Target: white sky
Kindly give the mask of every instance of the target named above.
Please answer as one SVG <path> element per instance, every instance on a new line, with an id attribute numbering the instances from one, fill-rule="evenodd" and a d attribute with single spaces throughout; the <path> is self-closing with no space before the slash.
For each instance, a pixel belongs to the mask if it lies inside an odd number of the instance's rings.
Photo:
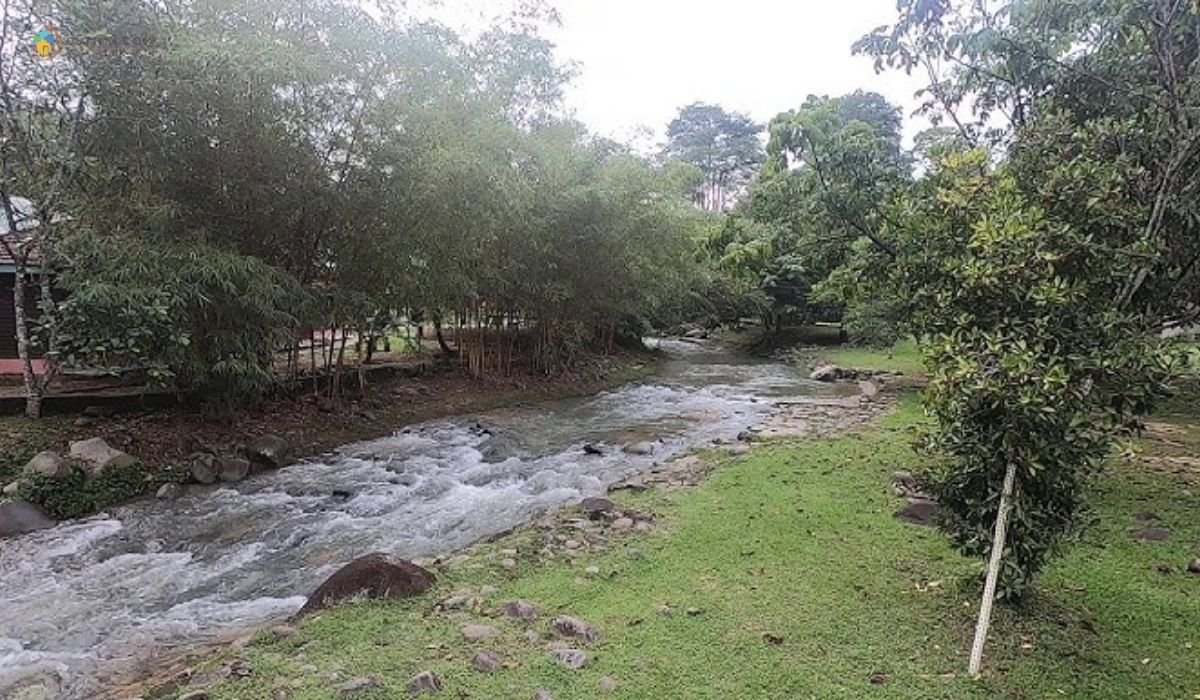
<path id="1" fill-rule="evenodd" d="M 875 27 L 893 22 L 896 16 L 895 0 L 548 0 L 561 14 L 562 26 L 548 30 L 548 35 L 558 46 L 559 59 L 575 62 L 579 75 L 568 89 L 567 104 L 593 131 L 646 148 L 661 141 L 666 126 L 680 107 L 698 100 L 720 104 L 764 123 L 780 112 L 798 107 L 809 94 L 841 95 L 859 88 L 876 91 L 903 108 L 908 138 L 927 124 L 910 119 L 920 81 L 893 70 L 876 75 L 870 59 L 851 55 L 851 43 Z M 476 26 L 513 5 L 511 0 L 448 0 L 432 13 L 453 26 Z"/>

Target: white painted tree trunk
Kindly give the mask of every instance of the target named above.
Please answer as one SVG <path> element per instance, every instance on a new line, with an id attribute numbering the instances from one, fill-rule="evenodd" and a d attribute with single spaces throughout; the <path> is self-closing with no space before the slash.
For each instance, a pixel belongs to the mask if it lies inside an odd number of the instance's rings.
<path id="1" fill-rule="evenodd" d="M 1006 541 L 1008 520 L 1012 506 L 1012 494 L 1015 486 L 1016 472 L 1016 462 L 1010 462 L 1007 467 L 1002 489 L 1000 502 L 994 530 L 992 550 L 973 644 L 971 651 L 969 665 L 969 673 L 973 678 L 980 675 L 984 647 L 989 629 L 999 573 Z"/>

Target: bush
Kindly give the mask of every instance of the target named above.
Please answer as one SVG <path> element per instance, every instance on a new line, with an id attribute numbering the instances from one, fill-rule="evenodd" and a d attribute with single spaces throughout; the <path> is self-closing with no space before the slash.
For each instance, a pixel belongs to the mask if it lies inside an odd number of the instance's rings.
<path id="1" fill-rule="evenodd" d="M 950 158 L 931 173 L 928 192 L 918 192 L 906 233 L 912 238 L 897 270 L 915 304 L 914 328 L 920 333 L 930 371 L 926 405 L 938 425 L 925 444 L 946 460 L 927 477 L 932 491 L 942 505 L 944 525 L 960 550 L 975 557 L 990 554 L 1002 483 L 1009 465 L 1015 467 L 1015 490 L 999 590 L 1000 597 L 1019 598 L 1062 540 L 1076 530 L 1084 511 L 1086 487 L 1116 442 L 1136 428 L 1136 419 L 1164 394 L 1172 366 L 1169 350 L 1135 313 L 1114 306 L 1115 291 L 1132 278 L 1139 261 L 1094 245 L 1088 233 L 1052 220 L 1022 196 L 1008 170 L 991 170 L 984 154 L 976 152 Z"/>
<path id="2" fill-rule="evenodd" d="M 82 468 L 73 465 L 67 477 L 55 478 L 39 475 L 24 478 L 18 495 L 23 499 L 41 507 L 48 515 L 59 520 L 73 519 L 88 515 L 107 507 L 130 500 L 146 493 L 161 482 L 157 479 L 140 464 L 134 464 L 126 467 L 110 468 L 91 480 Z"/>

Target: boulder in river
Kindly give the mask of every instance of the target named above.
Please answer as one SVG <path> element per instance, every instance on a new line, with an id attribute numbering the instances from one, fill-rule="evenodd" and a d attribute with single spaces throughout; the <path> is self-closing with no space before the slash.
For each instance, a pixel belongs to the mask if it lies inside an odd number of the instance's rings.
<path id="1" fill-rule="evenodd" d="M 182 488 L 180 484 L 174 482 L 170 482 L 162 485 L 156 492 L 156 498 L 162 500 L 176 500 L 182 493 Z"/>
<path id="2" fill-rule="evenodd" d="M 80 462 L 90 477 L 98 476 L 108 469 L 128 467 L 134 465 L 137 461 L 133 456 L 112 447 L 103 438 L 99 437 L 70 443 L 69 455 Z"/>
<path id="3" fill-rule="evenodd" d="M 53 451 L 43 451 L 34 456 L 24 467 L 24 473 L 31 476 L 38 475 L 56 479 L 68 477 L 70 473 L 70 465 L 61 455 Z"/>
<path id="4" fill-rule="evenodd" d="M 220 480 L 227 483 L 236 483 L 245 479 L 250 473 L 251 465 L 248 460 L 239 458 L 222 458 L 217 460 L 217 475 Z"/>
<path id="5" fill-rule="evenodd" d="M 655 448 L 654 444 L 650 442 L 637 442 L 624 447 L 624 452 L 633 455 L 649 455 L 653 453 Z"/>
<path id="6" fill-rule="evenodd" d="M 39 508 L 32 504 L 21 501 L 0 502 L 0 538 L 18 535 L 53 527 L 56 523 Z"/>
<path id="7" fill-rule="evenodd" d="M 251 440 L 244 448 L 244 454 L 251 461 L 269 468 L 279 468 L 284 466 L 288 463 L 289 445 L 283 438 L 275 435 L 264 435 Z"/>
<path id="8" fill-rule="evenodd" d="M 395 559 L 380 553 L 373 553 L 359 558 L 342 567 L 317 588 L 296 616 L 298 618 L 345 600 L 361 597 L 373 599 L 397 599 L 413 597 L 423 594 L 433 586 L 436 579 L 432 573 L 408 561 Z"/>
<path id="9" fill-rule="evenodd" d="M 191 455 L 189 465 L 189 471 L 193 479 L 197 482 L 203 484 L 213 484 L 218 480 L 217 459 L 213 454 L 206 452 L 197 452 Z"/>

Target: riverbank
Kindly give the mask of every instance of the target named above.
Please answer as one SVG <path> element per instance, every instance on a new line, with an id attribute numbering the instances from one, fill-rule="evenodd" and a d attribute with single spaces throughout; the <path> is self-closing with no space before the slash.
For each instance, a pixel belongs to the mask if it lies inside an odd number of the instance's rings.
<path id="1" fill-rule="evenodd" d="M 918 344 L 911 338 L 900 339 L 890 347 L 881 349 L 849 344 L 841 340 L 836 326 L 818 325 L 814 326 L 790 327 L 777 334 L 764 334 L 761 328 L 753 327 L 740 331 L 722 331 L 722 340 L 761 356 L 772 357 L 811 369 L 824 364 L 832 364 L 850 370 L 888 372 L 905 378 L 899 383 L 905 386 L 918 386 L 924 384 L 926 371 Z"/>
<path id="2" fill-rule="evenodd" d="M 967 680 L 964 672 L 977 599 L 973 585 L 982 563 L 959 557 L 937 531 L 901 522 L 892 513 L 903 503 L 889 488 L 893 472 L 921 466 L 909 445 L 923 417 L 914 395 L 904 394 L 894 412 L 870 427 L 835 436 L 760 440 L 746 455 L 722 448 L 692 456 L 688 473 L 712 475 L 705 480 L 665 480 L 641 492 L 617 491 L 612 515 L 598 524 L 569 511 L 429 566 L 440 577 L 435 590 L 411 601 L 344 605 L 207 658 L 163 688 L 158 698 L 201 692 L 209 700 L 355 698 L 371 700 L 405 697 L 410 679 L 427 672 L 436 676 L 444 697 L 531 698 L 833 698 L 1190 698 L 1200 692 L 1200 577 L 1185 571 L 1190 559 L 1200 555 L 1200 414 L 1172 413 L 1152 422 L 1137 459 L 1114 460 L 1093 499 L 1098 523 L 1046 570 L 1025 610 L 999 609 L 982 681 Z M 587 622 L 596 639 L 563 639 L 551 622 L 562 615 Z M 533 620 L 514 619 L 504 612 L 506 601 L 530 601 L 538 611 Z M 1151 526 L 1164 531 L 1167 538 L 1145 542 L 1132 534 Z M 580 657 L 553 650 L 566 645 L 584 652 Z"/>
<path id="3" fill-rule="evenodd" d="M 456 366 L 417 378 L 394 377 L 372 384 L 364 395 L 332 403 L 307 394 L 267 401 L 257 408 L 218 415 L 187 407 L 88 417 L 53 415 L 35 421 L 22 416 L 0 416 L 0 486 L 15 481 L 31 458 L 46 449 L 66 454 L 70 442 L 98 437 L 108 444 L 137 458 L 137 468 L 115 480 L 117 487 L 105 490 L 100 499 L 76 506 L 67 495 L 64 499 L 75 518 L 155 491 L 162 484 L 187 479 L 188 458 L 200 446 L 217 454 L 234 455 L 241 446 L 262 435 L 277 435 L 287 443 L 292 461 L 318 455 L 345 444 L 388 435 L 405 425 L 504 406 L 518 406 L 563 398 L 588 395 L 633 381 L 652 372 L 660 357 L 651 351 L 590 356 L 579 363 L 576 372 L 554 377 L 524 375 L 500 378 L 472 378 Z"/>

